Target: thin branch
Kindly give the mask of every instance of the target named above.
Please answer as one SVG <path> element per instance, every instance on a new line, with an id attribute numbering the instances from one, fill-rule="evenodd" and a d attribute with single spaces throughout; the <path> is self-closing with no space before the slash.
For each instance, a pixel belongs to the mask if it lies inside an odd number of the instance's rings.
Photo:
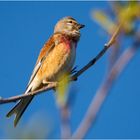
<path id="1" fill-rule="evenodd" d="M 103 56 L 108 49 L 108 47 L 109 49 L 114 42 L 115 42 L 116 38 L 118 35 L 120 31 L 121 26 L 120 24 L 109 41 L 99 53 L 99 54 L 94 58 L 87 64 L 81 69 L 72 76 L 71 79 L 73 81 L 77 80 L 77 78 L 92 66 Z M 1 96 L 0 100 L 0 104 L 8 103 L 13 102 L 14 102 L 23 98 L 25 98 L 29 96 L 32 96 L 37 95 L 45 91 L 47 91 L 55 88 L 56 87 L 56 83 L 55 83 L 53 84 L 52 84 L 45 86 L 42 88 L 38 90 L 31 92 L 30 92 L 27 94 L 23 94 L 7 98 L 2 98 Z"/>
<path id="2" fill-rule="evenodd" d="M 95 96 L 90 104 L 85 116 L 81 123 L 73 135 L 72 138 L 76 139 L 76 138 L 80 139 L 84 138 L 84 137 L 88 131 L 95 121 L 96 118 L 98 113 L 100 110 L 106 98 L 110 91 L 113 84 L 118 77 L 122 72 L 126 66 L 134 56 L 136 53 L 138 48 L 140 48 L 140 41 L 138 45 L 138 43 L 134 43 L 135 46 L 131 47 L 126 50 L 125 51 L 121 56 L 116 62 L 108 74 L 107 78 L 105 80 L 99 88 L 96 93 Z"/>
<path id="3" fill-rule="evenodd" d="M 104 48 L 100 51 L 98 55 L 94 58 L 86 65 L 75 74 L 72 76 L 72 80 L 77 80 L 78 77 L 82 74 L 93 65 L 103 56 L 108 49 L 109 48 L 113 45 L 113 42 L 114 44 L 117 37 L 120 32 L 120 31 L 122 24 L 120 24 L 115 31 L 111 38 L 107 44 L 105 44 Z"/>
<path id="4" fill-rule="evenodd" d="M 9 98 L 5 98 L 4 100 L 4 98 L 0 98 L 0 104 L 3 104 L 12 102 L 16 102 L 18 100 L 31 96 L 40 94 L 44 92 L 44 91 L 48 91 L 54 89 L 56 87 L 57 83 L 54 82 L 54 83 L 48 85 L 43 87 L 43 88 L 40 89 L 35 91 L 30 92 L 27 94 L 23 94 L 15 96 Z"/>

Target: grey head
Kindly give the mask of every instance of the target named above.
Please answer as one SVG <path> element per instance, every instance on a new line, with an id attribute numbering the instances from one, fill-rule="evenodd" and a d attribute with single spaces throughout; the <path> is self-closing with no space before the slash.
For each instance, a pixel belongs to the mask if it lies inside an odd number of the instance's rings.
<path id="1" fill-rule="evenodd" d="M 61 33 L 69 36 L 70 37 L 76 39 L 74 40 L 79 40 L 80 36 L 80 29 L 84 27 L 84 25 L 79 23 L 73 18 L 69 16 L 67 17 L 65 17 L 58 21 L 56 25 L 55 24 L 54 33 Z"/>

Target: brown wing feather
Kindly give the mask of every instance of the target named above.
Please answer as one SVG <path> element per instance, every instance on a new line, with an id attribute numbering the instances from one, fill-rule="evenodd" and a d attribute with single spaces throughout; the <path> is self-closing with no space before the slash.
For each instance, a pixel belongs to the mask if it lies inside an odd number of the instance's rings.
<path id="1" fill-rule="evenodd" d="M 42 64 L 43 59 L 45 58 L 50 51 L 55 45 L 54 36 L 52 36 L 45 44 L 41 50 L 39 55 L 34 69 L 31 76 L 27 86 L 28 89 L 28 87 L 34 78 L 39 69 Z"/>

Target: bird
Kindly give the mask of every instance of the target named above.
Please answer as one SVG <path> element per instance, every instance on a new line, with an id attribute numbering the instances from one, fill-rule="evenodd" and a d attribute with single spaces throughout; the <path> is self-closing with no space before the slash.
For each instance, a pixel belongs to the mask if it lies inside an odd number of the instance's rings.
<path id="1" fill-rule="evenodd" d="M 59 77 L 64 74 L 66 73 L 70 73 L 74 64 L 75 61 L 77 44 L 81 36 L 80 29 L 84 27 L 85 25 L 79 23 L 72 17 L 70 15 L 59 20 L 55 25 L 53 34 L 44 45 L 40 52 L 28 84 L 26 90 L 24 94 L 28 94 L 28 93 L 39 89 L 44 85 L 46 85 L 52 82 L 54 82 L 58 81 Z M 10 117 L 15 114 L 14 122 L 14 126 L 16 127 L 21 117 L 28 106 L 31 102 L 34 97 L 35 96 L 30 96 L 20 100 L 7 114 L 8 115 L 5 116 Z"/>

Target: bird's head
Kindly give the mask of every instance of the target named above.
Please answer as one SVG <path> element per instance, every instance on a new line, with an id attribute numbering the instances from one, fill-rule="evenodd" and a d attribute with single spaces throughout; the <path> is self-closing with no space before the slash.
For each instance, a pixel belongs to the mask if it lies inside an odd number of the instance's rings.
<path id="1" fill-rule="evenodd" d="M 55 27 L 54 32 L 55 33 L 62 33 L 67 35 L 77 40 L 79 40 L 80 36 L 80 29 L 84 27 L 84 25 L 83 24 L 79 24 L 74 18 L 70 17 L 66 17 L 58 21 Z"/>

